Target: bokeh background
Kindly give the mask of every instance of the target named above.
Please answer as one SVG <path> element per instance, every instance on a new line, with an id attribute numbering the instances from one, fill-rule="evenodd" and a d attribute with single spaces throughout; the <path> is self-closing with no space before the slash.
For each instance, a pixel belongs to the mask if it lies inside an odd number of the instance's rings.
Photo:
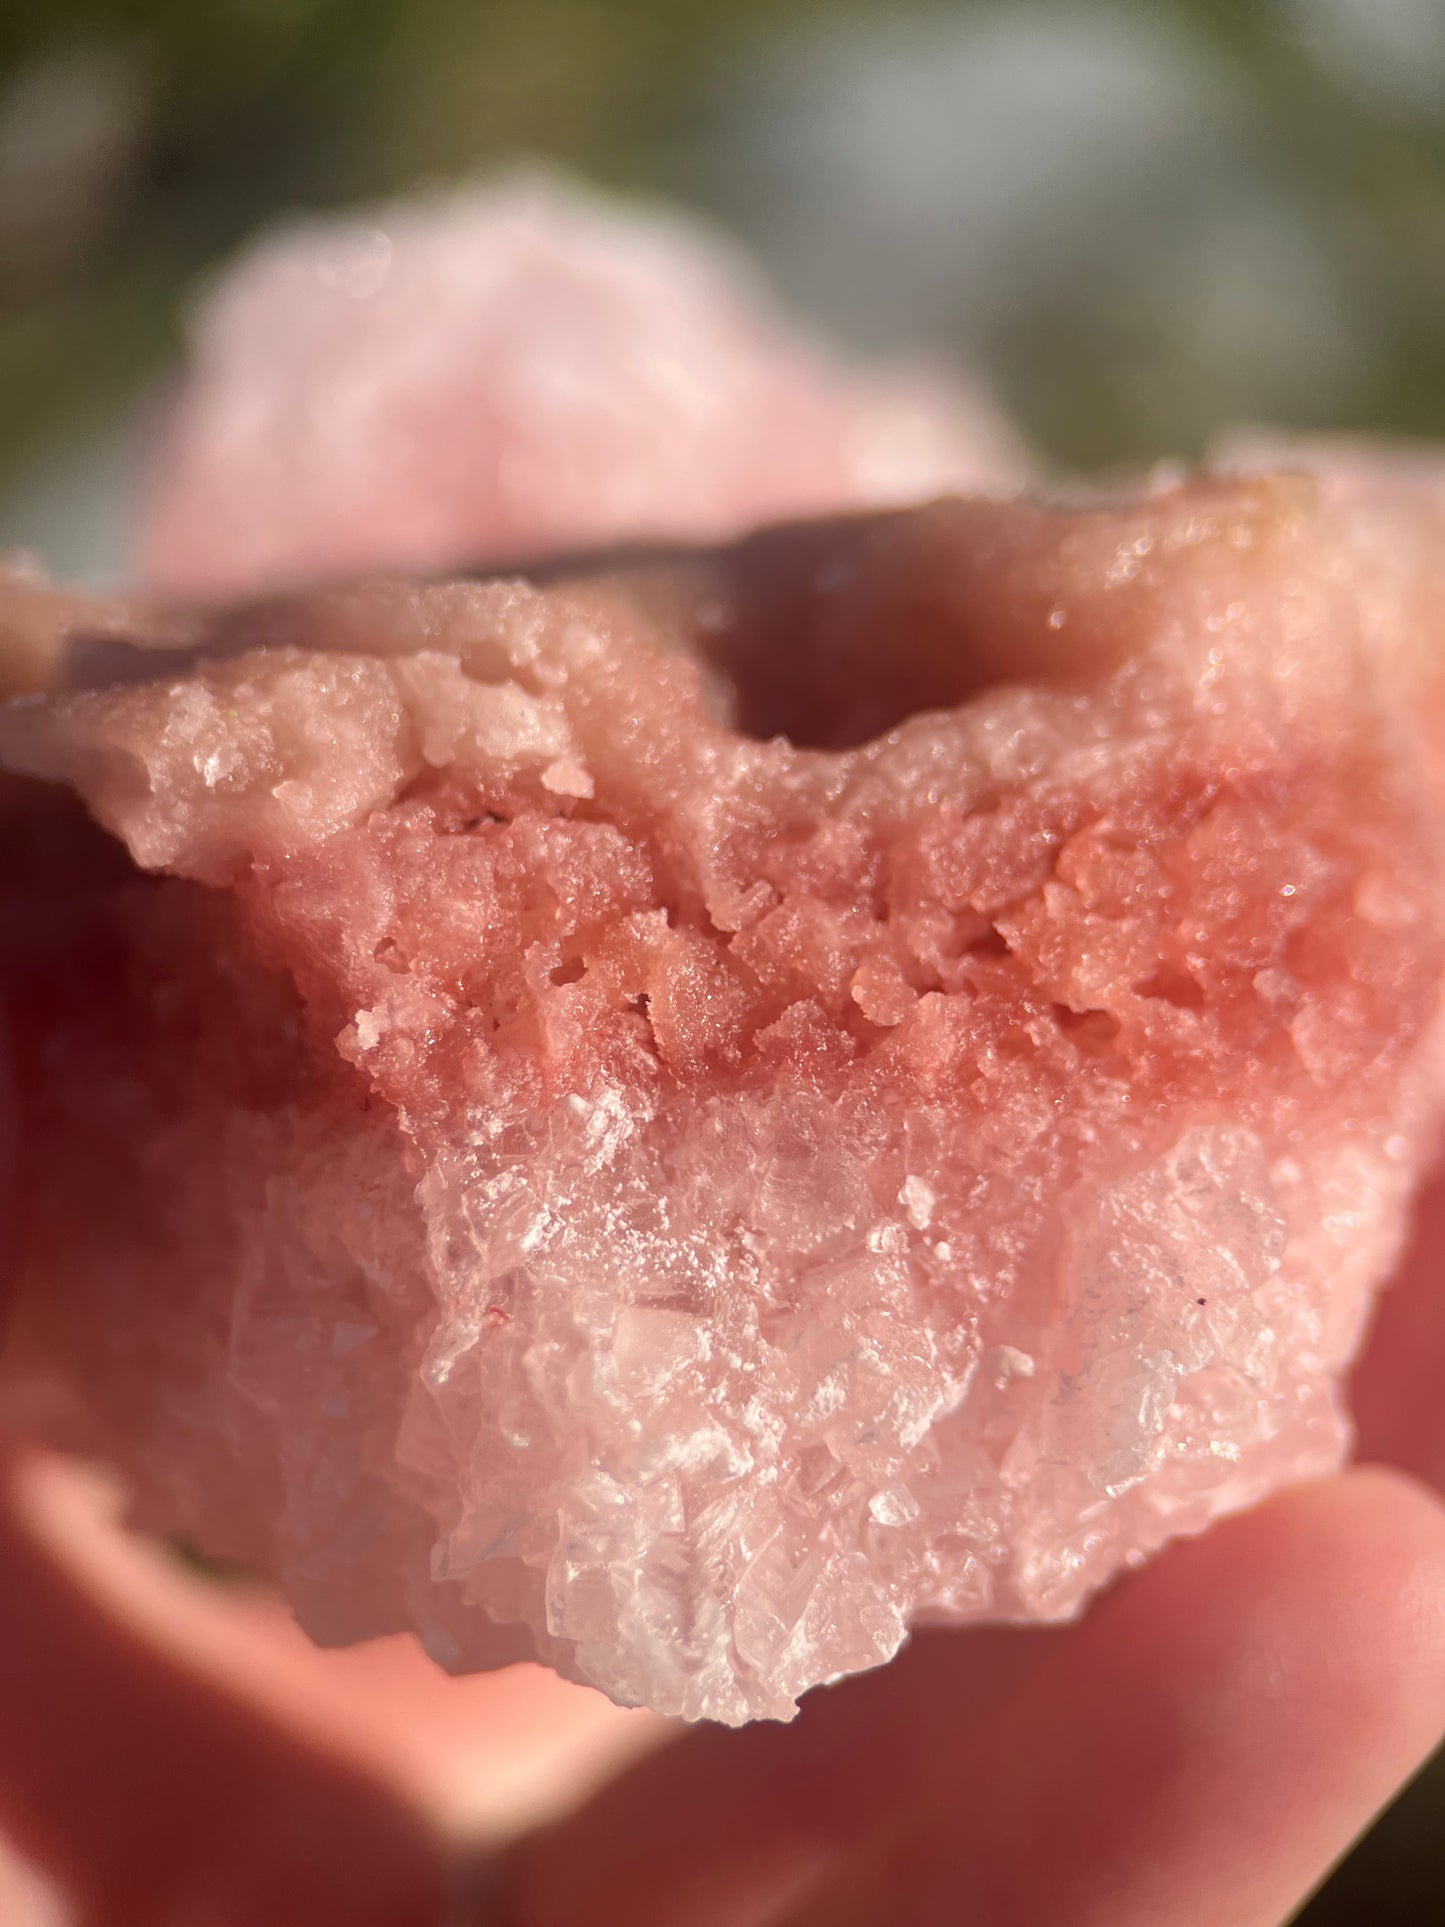
<path id="1" fill-rule="evenodd" d="M 707 211 L 750 241 L 785 294 L 847 340 L 959 357 L 985 372 L 1038 448 L 1062 465 L 1095 467 L 1195 451 L 1228 420 L 1445 436 L 1445 0 L 4 0 L 0 7 L 0 547 L 37 546 L 60 571 L 102 582 L 123 572 L 138 445 L 178 352 L 188 293 L 204 270 L 281 209 L 342 205 L 540 155 L 618 187 L 660 191 Z M 1311 1927 L 1445 1921 L 1445 1764 L 1436 1763 L 1301 1918 Z"/>

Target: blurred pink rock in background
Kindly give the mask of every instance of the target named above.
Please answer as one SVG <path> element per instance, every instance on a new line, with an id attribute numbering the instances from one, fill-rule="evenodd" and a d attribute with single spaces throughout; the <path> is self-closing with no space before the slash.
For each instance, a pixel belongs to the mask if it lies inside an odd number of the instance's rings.
<path id="1" fill-rule="evenodd" d="M 664 209 L 642 211 L 538 172 L 361 215 L 297 224 L 256 242 L 203 303 L 193 334 L 191 367 L 162 447 L 142 563 L 148 586 L 168 595 L 214 597 L 383 567 L 430 571 L 652 538 L 715 541 L 770 519 L 1016 484 L 1027 468 L 1022 448 L 989 397 L 958 378 L 906 365 L 858 366 L 817 340 L 776 307 L 742 253 L 697 221 Z"/>
<path id="2" fill-rule="evenodd" d="M 1346 511 L 1388 516 L 1404 509 L 1445 514 L 1445 450 L 1438 443 L 1406 441 L 1359 434 L 1302 435 L 1278 428 L 1240 425 L 1226 430 L 1213 439 L 1207 456 L 1212 469 L 1227 475 L 1260 476 L 1290 471 L 1314 476 L 1327 504 Z"/>

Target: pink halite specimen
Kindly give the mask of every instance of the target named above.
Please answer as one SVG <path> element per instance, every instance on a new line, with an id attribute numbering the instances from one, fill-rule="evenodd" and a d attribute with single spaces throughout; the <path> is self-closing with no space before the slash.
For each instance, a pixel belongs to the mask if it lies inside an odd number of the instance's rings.
<path id="1" fill-rule="evenodd" d="M 938 491 L 1015 483 L 1024 470 L 1018 443 L 984 395 L 909 368 L 857 370 L 778 313 L 737 252 L 700 226 L 674 214 L 642 214 L 543 175 L 520 175 L 351 220 L 299 225 L 260 241 L 213 293 L 195 329 L 191 372 L 160 460 L 147 536 L 146 570 L 153 587 L 181 596 L 238 594 L 377 567 L 435 570 L 644 538 L 723 539 L 771 518 L 922 498 Z"/>
<path id="2" fill-rule="evenodd" d="M 1198 483 L 1109 506 L 969 503 L 762 535 L 736 550 L 589 581 L 376 585 L 273 604 L 140 640 L 206 648 L 208 661 L 159 658 L 151 678 L 12 706 L 0 726 L 10 766 L 75 784 L 132 854 L 32 900 L 10 971 L 30 1005 L 37 1155 L 28 1296 L 12 1366 L 40 1423 L 125 1465 L 148 1521 L 280 1574 L 306 1626 L 332 1642 L 412 1624 L 445 1666 L 473 1669 L 531 1652 L 622 1700 L 693 1718 L 787 1717 L 810 1685 L 887 1659 L 915 1619 L 1060 1618 L 1125 1562 L 1343 1454 L 1339 1377 L 1392 1255 L 1437 1109 L 1444 928 L 1438 788 L 1422 747 L 1439 714 L 1425 652 L 1439 603 L 1422 573 L 1382 600 L 1383 557 L 1300 482 Z M 102 619 L 56 617 L 75 643 Z"/>

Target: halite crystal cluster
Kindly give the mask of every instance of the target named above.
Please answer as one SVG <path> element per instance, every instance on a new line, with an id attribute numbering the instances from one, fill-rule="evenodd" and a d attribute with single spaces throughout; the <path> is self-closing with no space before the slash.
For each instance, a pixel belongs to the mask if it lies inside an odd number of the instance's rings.
<path id="1" fill-rule="evenodd" d="M 693 1718 L 787 1717 L 810 1685 L 887 1659 L 914 1620 L 1063 1617 L 1123 1562 L 1343 1453 L 1339 1378 L 1392 1253 L 1437 1113 L 1444 925 L 1431 642 L 1440 627 L 1432 511 L 1399 509 L 1393 530 L 1294 481 L 1200 481 L 1079 507 L 972 502 L 769 533 L 730 550 L 592 578 L 363 585 L 161 629 L 110 613 L 104 686 L 13 707 L 0 722 L 9 765 L 75 785 L 129 852 L 34 907 L 13 976 L 30 1009 L 38 1178 L 17 1373 L 54 1432 L 109 1451 L 134 1477 L 149 1521 L 277 1572 L 316 1636 L 339 1641 L 410 1624 L 455 1669 L 533 1653 L 622 1700 Z M 95 623 L 70 605 L 54 618 L 81 656 Z"/>

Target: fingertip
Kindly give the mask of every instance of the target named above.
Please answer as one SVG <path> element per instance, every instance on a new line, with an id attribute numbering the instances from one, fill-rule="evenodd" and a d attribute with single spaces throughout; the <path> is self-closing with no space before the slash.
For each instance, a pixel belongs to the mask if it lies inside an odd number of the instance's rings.
<path id="1" fill-rule="evenodd" d="M 1445 1501 L 1420 1480 L 1391 1466 L 1363 1465 L 1282 1491 L 1257 1507 L 1221 1522 L 1201 1538 L 1175 1548 L 1101 1611 L 1149 1621 L 1165 1636 L 1184 1619 L 1201 1637 L 1215 1624 L 1268 1650 L 1298 1648 L 1301 1631 L 1308 1626 L 1309 1644 L 1296 1653 L 1302 1665 L 1314 1654 L 1330 1664 L 1331 1676 L 1340 1686 L 1355 1668 L 1381 1688 L 1391 1673 L 1417 1671 L 1445 1718 Z"/>
<path id="2" fill-rule="evenodd" d="M 1055 1927 L 1210 1927 L 1284 1919 L 1436 1744 L 1445 1725 L 1445 1505 L 1408 1475 L 1367 1466 L 1286 1492 L 1167 1552 L 1100 1601 L 1004 1713 L 958 1754 L 936 1809 L 861 1850 L 790 1922 L 790 1927 L 892 1927 L 954 1920 L 960 1893 L 976 1895 L 980 1919 L 1052 1921 Z"/>
<path id="3" fill-rule="evenodd" d="M 1421 1752 L 1434 1746 L 1445 1723 L 1445 1499 L 1418 1478 L 1392 1467 L 1364 1464 L 1323 1485 L 1305 1489 L 1292 1516 L 1297 1537 L 1315 1551 L 1317 1576 L 1330 1611 L 1334 1684 L 1357 1678 L 1361 1726 L 1400 1743 L 1410 1733 Z"/>
<path id="4" fill-rule="evenodd" d="M 1381 1593 L 1389 1581 L 1413 1599 L 1421 1596 L 1431 1609 L 1430 1618 L 1445 1627 L 1445 1496 L 1416 1474 L 1392 1465 L 1365 1463 L 1352 1466 L 1335 1477 L 1300 1488 L 1291 1518 L 1298 1536 L 1318 1534 L 1322 1556 L 1327 1557 L 1332 1540 L 1347 1538 L 1358 1564 L 1375 1563 Z"/>
<path id="5" fill-rule="evenodd" d="M 1383 1539 L 1416 1542 L 1422 1550 L 1445 1543 L 1445 1498 L 1420 1477 L 1393 1464 L 1362 1462 L 1347 1466 L 1340 1473 L 1287 1489 L 1255 1514 L 1264 1515 L 1271 1506 L 1291 1508 L 1302 1524 L 1351 1521 L 1353 1530 L 1361 1528 Z"/>
<path id="6" fill-rule="evenodd" d="M 1407 1468 L 1434 1488 L 1445 1492 L 1445 1406 L 1438 1391 L 1445 1371 L 1445 1318 L 1440 1314 L 1445 1286 L 1445 1172 L 1435 1171 L 1416 1200 L 1411 1237 L 1389 1289 L 1381 1295 L 1373 1325 L 1350 1384 L 1350 1398 L 1363 1455 Z"/>

